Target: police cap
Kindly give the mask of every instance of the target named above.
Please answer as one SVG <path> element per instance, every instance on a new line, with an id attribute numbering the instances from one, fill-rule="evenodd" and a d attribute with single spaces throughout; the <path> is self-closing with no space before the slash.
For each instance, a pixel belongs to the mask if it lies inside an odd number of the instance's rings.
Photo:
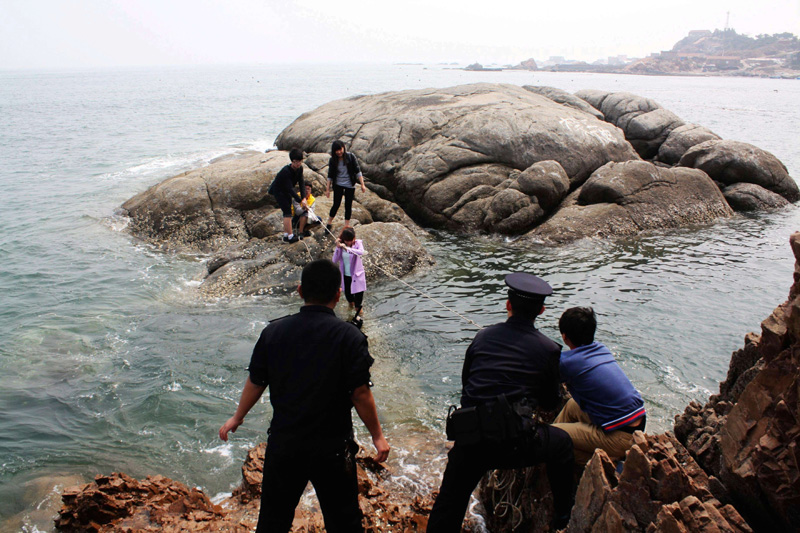
<path id="1" fill-rule="evenodd" d="M 523 272 L 516 272 L 505 276 L 505 283 L 509 288 L 509 292 L 523 298 L 542 300 L 553 293 L 552 287 L 542 279 L 534 275 Z"/>

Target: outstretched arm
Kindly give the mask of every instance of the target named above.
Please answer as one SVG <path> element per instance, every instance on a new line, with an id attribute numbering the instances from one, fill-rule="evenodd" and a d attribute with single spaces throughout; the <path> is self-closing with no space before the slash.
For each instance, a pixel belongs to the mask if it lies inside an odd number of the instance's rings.
<path id="1" fill-rule="evenodd" d="M 266 388 L 253 384 L 248 376 L 235 414 L 222 425 L 219 431 L 220 440 L 227 441 L 229 432 L 235 432 L 239 426 L 243 423 L 245 417 L 261 396 Z"/>
<path id="2" fill-rule="evenodd" d="M 351 396 L 352 402 L 356 409 L 359 418 L 363 421 L 371 436 L 377 452 L 375 460 L 378 462 L 384 462 L 388 457 L 390 446 L 383 435 L 381 426 L 377 416 L 377 412 L 373 396 L 369 385 L 365 384 L 355 389 Z"/>

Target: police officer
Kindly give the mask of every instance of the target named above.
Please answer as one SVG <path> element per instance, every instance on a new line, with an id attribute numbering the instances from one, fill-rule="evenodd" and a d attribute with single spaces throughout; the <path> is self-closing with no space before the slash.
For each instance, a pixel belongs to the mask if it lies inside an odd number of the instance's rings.
<path id="1" fill-rule="evenodd" d="M 223 441 L 243 423 L 244 418 L 269 386 L 273 412 L 263 470 L 262 496 L 257 532 L 288 532 L 291 527 L 295 508 L 309 480 L 314 485 L 328 532 L 362 532 L 362 515 L 357 500 L 358 488 L 354 458 L 357 447 L 352 439 L 353 431 L 351 413 L 353 406 L 369 431 L 376 449 L 378 462 L 386 461 L 390 448 L 383 435 L 370 387 L 370 370 L 373 360 L 368 351 L 366 338 L 356 327 L 337 318 L 333 310 L 341 294 L 339 268 L 328 259 L 310 262 L 303 270 L 298 291 L 305 302 L 299 313 L 273 321 L 263 330 L 252 354 L 248 376 L 236 412 L 218 431 Z"/>
<path id="2" fill-rule="evenodd" d="M 480 479 L 488 470 L 521 468 L 545 462 L 554 501 L 555 513 L 554 526 L 564 527 L 568 521 L 572 502 L 573 474 L 573 446 L 568 434 L 562 430 L 543 424 L 534 424 L 528 415 L 536 405 L 550 410 L 557 406 L 559 385 L 558 370 L 560 347 L 536 329 L 534 321 L 544 310 L 544 300 L 553 290 L 544 280 L 527 273 L 513 273 L 505 277 L 508 293 L 506 322 L 487 327 L 478 333 L 467 350 L 462 373 L 462 387 L 461 408 L 448 417 L 448 439 L 456 441 L 449 454 L 439 494 L 433 507 L 428 524 L 428 533 L 459 532 L 470 496 Z"/>

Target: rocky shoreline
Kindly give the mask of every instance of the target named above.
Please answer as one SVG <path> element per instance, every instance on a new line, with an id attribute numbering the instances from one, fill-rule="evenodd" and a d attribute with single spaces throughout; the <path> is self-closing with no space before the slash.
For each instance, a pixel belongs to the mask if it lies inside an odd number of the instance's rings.
<path id="1" fill-rule="evenodd" d="M 761 334 L 746 334 L 744 348 L 733 353 L 727 378 L 704 406 L 694 402 L 675 420 L 675 434 L 635 434 L 634 443 L 620 469 L 599 449 L 581 475 L 568 532 L 610 531 L 678 532 L 683 531 L 787 531 L 800 529 L 800 474 L 797 451 L 800 441 L 800 231 L 789 239 L 797 263 L 788 299 L 763 322 Z M 93 483 L 65 490 L 56 526 L 63 531 L 129 532 L 134 531 L 250 531 L 255 525 L 265 443 L 251 450 L 243 467 L 243 484 L 226 500 L 216 505 L 203 493 L 157 475 L 137 481 L 121 473 L 97 477 Z M 479 493 L 489 531 L 546 531 L 552 509 L 545 475 L 534 469 L 490 473 L 482 482 Z M 435 493 L 415 495 L 393 493 L 389 488 L 392 472 L 363 457 L 359 459 L 360 501 L 367 531 L 423 532 Z M 294 528 L 296 532 L 322 531 L 321 515 L 311 511 L 297 511 Z"/>

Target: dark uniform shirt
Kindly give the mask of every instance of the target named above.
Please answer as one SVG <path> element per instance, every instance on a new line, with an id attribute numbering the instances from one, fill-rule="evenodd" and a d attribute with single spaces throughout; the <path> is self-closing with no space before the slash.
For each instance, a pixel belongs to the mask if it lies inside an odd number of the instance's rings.
<path id="1" fill-rule="evenodd" d="M 269 387 L 269 394 L 274 413 L 270 426 L 268 445 L 272 450 L 327 449 L 338 447 L 352 434 L 351 395 L 355 389 L 370 382 L 370 368 L 374 360 L 369 354 L 366 336 L 354 326 L 337 318 L 332 310 L 326 306 L 306 305 L 301 308 L 299 313 L 273 321 L 263 330 L 253 352 L 249 368 L 250 380 L 256 385 Z"/>
<path id="2" fill-rule="evenodd" d="M 531 320 L 512 316 L 506 322 L 487 327 L 478 333 L 467 350 L 462 375 L 462 391 L 461 406 L 468 407 L 480 404 L 504 394 L 514 401 L 524 397 L 537 400 L 539 406 L 548 409 L 554 408 L 558 400 L 559 375 L 558 371 L 560 346 L 538 331 Z"/>
<path id="3" fill-rule="evenodd" d="M 298 203 L 302 202 L 301 194 L 305 195 L 305 185 L 303 177 L 303 168 L 294 169 L 289 165 L 285 165 L 278 173 L 270 186 L 268 192 L 274 195 L 279 194 L 291 199 L 295 199 Z M 299 185 L 300 195 L 295 192 L 295 185 Z"/>

